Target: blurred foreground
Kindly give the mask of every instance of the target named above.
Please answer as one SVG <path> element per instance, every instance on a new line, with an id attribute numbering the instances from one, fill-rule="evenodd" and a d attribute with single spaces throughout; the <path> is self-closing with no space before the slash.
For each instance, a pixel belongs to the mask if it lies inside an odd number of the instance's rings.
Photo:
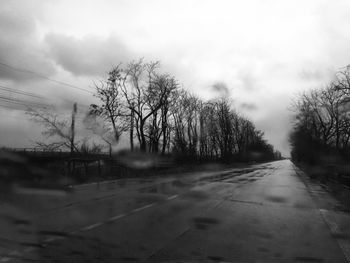
<path id="1" fill-rule="evenodd" d="M 269 163 L 251 165 L 247 167 L 219 169 L 215 171 L 182 173 L 171 175 L 121 179 L 73 186 L 68 190 L 63 189 L 40 190 L 12 184 L 11 190 L 2 193 L 0 224 L 0 262 L 198 262 L 345 262 L 349 259 L 350 217 L 347 208 L 335 199 L 321 186 L 311 180 L 288 160 Z"/>

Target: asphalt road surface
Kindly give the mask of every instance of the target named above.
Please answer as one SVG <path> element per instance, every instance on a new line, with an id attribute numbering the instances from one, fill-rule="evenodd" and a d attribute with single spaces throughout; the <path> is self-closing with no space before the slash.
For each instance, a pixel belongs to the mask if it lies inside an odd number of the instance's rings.
<path id="1" fill-rule="evenodd" d="M 0 226 L 0 262 L 166 262 L 332 262 L 337 263 L 350 262 L 350 214 L 322 186 L 313 183 L 288 160 L 280 161 L 215 172 L 185 174 L 160 178 L 124 179 L 96 184 L 79 185 L 70 192 L 55 190 L 43 190 L 14 187 L 13 192 L 1 203 Z"/>

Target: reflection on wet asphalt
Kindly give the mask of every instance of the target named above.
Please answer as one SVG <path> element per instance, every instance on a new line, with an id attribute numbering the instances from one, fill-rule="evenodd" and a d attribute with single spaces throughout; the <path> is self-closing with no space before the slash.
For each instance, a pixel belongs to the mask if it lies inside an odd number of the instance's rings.
<path id="1" fill-rule="evenodd" d="M 126 179 L 75 186 L 67 195 L 57 195 L 29 194 L 22 192 L 13 193 L 1 204 L 0 225 L 0 262 L 173 262 L 177 260 L 198 262 L 347 262 L 344 250 L 349 239 L 350 225 L 349 215 L 334 210 L 334 204 L 328 200 L 334 200 L 324 191 L 316 196 L 311 194 L 314 186 L 306 184 L 296 172 L 296 168 L 287 160 L 264 164 L 257 164 L 244 169 L 238 168 L 215 172 L 193 173 L 156 178 Z"/>

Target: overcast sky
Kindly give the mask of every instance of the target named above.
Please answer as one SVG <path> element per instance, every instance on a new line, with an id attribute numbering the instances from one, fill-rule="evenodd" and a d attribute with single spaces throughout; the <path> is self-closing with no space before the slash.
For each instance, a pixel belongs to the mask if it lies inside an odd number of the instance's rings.
<path id="1" fill-rule="evenodd" d="M 292 97 L 299 91 L 326 85 L 337 69 L 350 63 L 350 0 L 291 1 L 263 0 L 198 1 L 135 0 L 61 1 L 57 0 L 27 1 L 2 0 L 0 8 L 0 62 L 25 71 L 18 71 L 0 64 L 0 86 L 24 90 L 45 97 L 37 101 L 69 109 L 73 101 L 79 101 L 82 115 L 85 106 L 94 101 L 90 93 L 50 81 L 31 72 L 88 90 L 93 91 L 93 82 L 104 77 L 106 72 L 114 65 L 143 57 L 147 60 L 161 60 L 163 70 L 171 73 L 189 90 L 206 99 L 220 95 L 212 85 L 219 82 L 227 86 L 235 108 L 254 121 L 257 127 L 265 132 L 267 140 L 286 155 L 289 151 L 287 136 L 291 125 L 289 107 Z M 40 128 L 29 120 L 19 106 L 0 99 L 0 145 L 18 147 L 29 146 L 40 136 Z M 28 99 L 28 96 L 6 92 L 2 89 L 0 96 L 11 96 L 15 99 Z"/>

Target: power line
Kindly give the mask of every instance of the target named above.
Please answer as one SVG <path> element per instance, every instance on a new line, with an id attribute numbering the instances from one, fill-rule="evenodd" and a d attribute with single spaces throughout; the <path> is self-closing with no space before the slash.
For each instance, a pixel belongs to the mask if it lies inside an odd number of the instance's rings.
<path id="1" fill-rule="evenodd" d="M 47 104 L 39 103 L 31 101 L 26 101 L 15 98 L 10 97 L 5 95 L 8 91 L 8 93 L 22 95 L 36 98 L 41 99 L 41 100 L 46 98 L 36 93 L 23 91 L 23 90 L 5 86 L 4 85 L 0 85 L 0 101 L 7 103 L 12 104 L 12 106 L 0 104 L 0 107 L 6 108 L 10 109 L 23 110 L 20 106 L 31 107 L 35 106 L 40 107 L 49 107 L 49 105 Z M 77 104 L 84 108 L 85 107 L 87 108 L 91 105 L 79 103 Z M 73 101 L 69 99 L 67 99 L 61 98 L 64 100 L 68 102 L 73 103 Z M 14 106 L 13 104 L 17 105 L 17 107 L 12 107 Z"/>
<path id="2" fill-rule="evenodd" d="M 0 101 L 3 102 L 17 105 L 24 106 L 28 108 L 30 106 L 24 103 L 17 102 L 11 101 L 4 99 L 0 98 Z M 4 105 L 0 105 L 2 107 L 13 109 L 21 109 L 17 107 L 17 108 L 12 107 L 7 105 L 6 106 Z"/>
<path id="3" fill-rule="evenodd" d="M 49 105 L 41 103 L 32 102 L 26 101 L 21 100 L 8 97 L 0 95 L 0 100 L 5 102 L 8 103 L 16 104 L 26 106 L 28 107 L 33 106 L 45 107 L 49 107 Z"/>
<path id="4" fill-rule="evenodd" d="M 82 91 L 92 94 L 94 94 L 94 93 L 86 89 L 78 87 L 74 85 L 58 80 L 53 79 L 46 76 L 42 74 L 29 70 L 21 68 L 18 68 L 8 64 L 0 61 L 0 65 L 15 71 L 28 74 L 34 75 L 52 82 L 62 85 L 72 88 Z"/>
<path id="5" fill-rule="evenodd" d="M 7 91 L 13 93 L 14 93 L 22 95 L 33 97 L 41 99 L 45 98 L 44 97 L 34 93 L 28 92 L 26 92 L 22 90 L 17 89 L 8 87 L 1 85 L 0 86 L 0 90 Z"/>
<path id="6" fill-rule="evenodd" d="M 5 85 L 0 85 L 0 92 L 2 91 L 11 93 L 15 93 L 16 94 L 28 96 L 40 99 L 44 99 L 46 98 L 36 93 L 23 91 L 24 90 L 16 89 L 11 87 L 3 86 Z M 70 99 L 62 98 L 61 99 L 67 102 L 72 103 L 77 102 Z M 90 107 L 90 104 L 77 103 L 81 107 Z"/>

